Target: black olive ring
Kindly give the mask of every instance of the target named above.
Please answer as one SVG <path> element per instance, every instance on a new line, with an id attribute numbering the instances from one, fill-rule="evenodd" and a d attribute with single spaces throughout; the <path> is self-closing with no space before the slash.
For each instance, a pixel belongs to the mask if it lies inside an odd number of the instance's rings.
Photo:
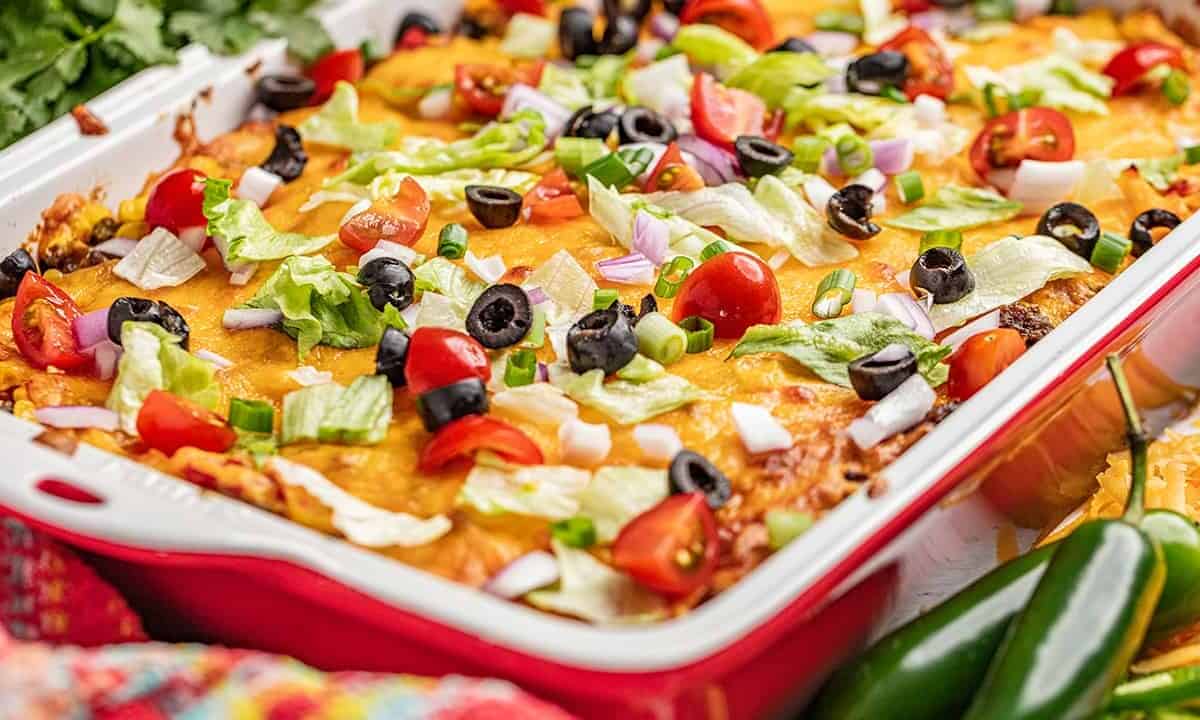
<path id="1" fill-rule="evenodd" d="M 710 461 L 698 453 L 686 449 L 678 452 L 671 462 L 668 472 L 670 488 L 673 494 L 699 492 L 705 495 L 709 507 L 715 510 L 725 505 L 732 495 L 731 481 Z"/>
<path id="2" fill-rule="evenodd" d="M 744 135 L 738 137 L 735 141 L 735 152 L 742 170 L 749 177 L 760 177 L 781 172 L 790 165 L 794 159 L 794 154 L 788 149 L 759 136 Z"/>
<path id="3" fill-rule="evenodd" d="M 261 77 L 256 84 L 256 96 L 259 102 L 271 110 L 278 112 L 285 112 L 306 106 L 311 98 L 315 90 L 315 83 L 309 78 L 297 75 L 272 74 Z"/>
<path id="4" fill-rule="evenodd" d="M 870 187 L 854 184 L 843 188 L 832 195 L 827 205 L 828 225 L 839 233 L 852 239 L 863 240 L 873 237 L 881 232 L 882 228 L 871 221 L 872 209 L 872 202 L 875 193 Z"/>
<path id="5" fill-rule="evenodd" d="M 861 57 L 850 64 L 846 71 L 846 80 L 848 89 L 861 94 L 878 96 L 888 87 L 902 87 L 906 82 L 909 72 L 909 60 L 903 53 L 894 51 L 881 51 Z"/>
<path id="6" fill-rule="evenodd" d="M 405 368 L 410 342 L 410 336 L 404 331 L 394 327 L 387 327 L 382 336 L 376 353 L 376 374 L 385 376 L 393 388 L 405 387 L 407 383 Z"/>
<path id="7" fill-rule="evenodd" d="M 467 185 L 465 191 L 468 206 L 472 214 L 485 228 L 494 229 L 509 227 L 516 223 L 521 211 L 523 200 L 522 196 L 507 188 L 481 185 Z"/>
<path id="8" fill-rule="evenodd" d="M 1132 253 L 1134 257 L 1139 257 L 1154 246 L 1154 240 L 1151 231 L 1158 228 L 1172 230 L 1180 225 L 1182 221 L 1177 215 L 1164 209 L 1155 208 L 1142 213 L 1133 221 L 1130 231 L 1130 239 L 1132 243 Z"/>
<path id="9" fill-rule="evenodd" d="M 849 364 L 848 373 L 852 386 L 861 399 L 869 401 L 880 401 L 918 371 L 916 355 L 904 345 L 891 345 L 876 353 L 856 359 Z"/>
<path id="10" fill-rule="evenodd" d="M 1037 234 L 1056 239 L 1073 252 L 1089 260 L 1101 233 L 1100 221 L 1090 210 L 1079 204 L 1071 202 L 1064 202 L 1053 206 L 1044 213 L 1037 226 Z"/>
<path id="11" fill-rule="evenodd" d="M 308 160 L 307 154 L 303 147 L 302 139 L 296 128 L 288 125 L 280 124 L 276 129 L 276 140 L 275 145 L 269 157 L 261 164 L 261 168 L 276 175 L 285 181 L 290 182 L 300 177 L 306 167 Z"/>
<path id="12" fill-rule="evenodd" d="M 622 114 L 618 123 L 620 144 L 625 144 L 649 142 L 668 144 L 676 140 L 678 133 L 673 124 L 667 119 L 658 113 L 646 107 L 635 106 L 626 109 Z"/>
<path id="13" fill-rule="evenodd" d="M 497 349 L 512 346 L 525 338 L 532 326 L 533 312 L 527 294 L 518 286 L 506 283 L 490 287 L 477 298 L 466 318 L 466 331 L 483 346 L 490 349 Z"/>
<path id="14" fill-rule="evenodd" d="M 957 250 L 942 246 L 935 246 L 922 253 L 914 264 L 910 274 L 910 282 L 915 292 L 925 291 L 931 294 L 934 304 L 945 304 L 955 302 L 969 294 L 975 289 L 975 279 L 964 258 Z"/>
<path id="15" fill-rule="evenodd" d="M 581 374 L 598 368 L 610 375 L 627 365 L 638 352 L 638 341 L 630 320 L 623 308 L 611 307 L 607 309 L 593 311 L 576 322 L 568 331 L 567 340 L 568 359 L 573 371 Z"/>

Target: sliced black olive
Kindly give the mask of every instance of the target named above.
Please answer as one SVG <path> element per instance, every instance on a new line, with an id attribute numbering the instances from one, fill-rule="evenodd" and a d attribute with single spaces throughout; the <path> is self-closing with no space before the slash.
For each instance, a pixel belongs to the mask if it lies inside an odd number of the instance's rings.
<path id="1" fill-rule="evenodd" d="M 276 129 L 276 143 L 271 154 L 261 165 L 262 169 L 277 175 L 285 181 L 290 182 L 300 177 L 306 166 L 308 158 L 298 131 L 292 126 L 281 124 Z"/>
<path id="2" fill-rule="evenodd" d="M 564 134 L 569 137 L 592 138 L 606 140 L 617 127 L 620 117 L 618 113 L 610 109 L 598 112 L 594 111 L 591 106 L 586 106 L 574 112 L 567 123 Z"/>
<path id="3" fill-rule="evenodd" d="M 107 321 L 107 331 L 110 341 L 121 345 L 121 331 L 125 323 L 130 321 L 154 323 L 179 338 L 181 346 L 186 349 L 190 339 L 190 327 L 180 313 L 165 302 L 159 302 L 143 298 L 131 297 L 121 297 L 114 301 L 109 310 Z"/>
<path id="4" fill-rule="evenodd" d="M 868 95 L 879 95 L 888 87 L 903 87 L 909 72 L 909 62 L 907 56 L 900 52 L 892 51 L 882 51 L 858 58 L 847 67 L 846 76 L 847 86 L 851 91 Z"/>
<path id="5" fill-rule="evenodd" d="M 511 190 L 503 187 L 478 185 L 467 185 L 465 191 L 468 206 L 473 216 L 486 228 L 492 229 L 509 227 L 516 223 L 520 213 L 523 201 L 522 196 Z"/>
<path id="6" fill-rule="evenodd" d="M 1155 241 L 1151 233 L 1153 229 L 1164 228 L 1171 231 L 1180 225 L 1182 221 L 1177 215 L 1164 209 L 1151 209 L 1141 214 L 1133 221 L 1130 231 L 1130 239 L 1132 243 L 1132 253 L 1134 257 L 1139 257 L 1153 247 Z"/>
<path id="7" fill-rule="evenodd" d="M 664 8 L 667 12 L 677 16 L 680 15 L 688 0 L 664 0 L 663 4 Z"/>
<path id="8" fill-rule="evenodd" d="M 640 30 L 638 20 L 628 15 L 618 15 L 614 17 L 610 16 L 598 48 L 600 55 L 618 55 L 623 54 L 634 48 L 637 44 Z"/>
<path id="9" fill-rule="evenodd" d="M 649 142 L 668 144 L 677 139 L 678 134 L 672 123 L 668 119 L 648 108 L 636 106 L 626 109 L 620 118 L 619 127 L 619 135 L 621 144 Z"/>
<path id="10" fill-rule="evenodd" d="M 964 258 L 957 250 L 942 246 L 935 246 L 925 251 L 915 262 L 910 275 L 910 282 L 915 292 L 925 291 L 931 294 L 935 304 L 943 304 L 955 302 L 973 291 L 975 287 L 975 279 Z"/>
<path id="11" fill-rule="evenodd" d="M 407 383 L 405 369 L 410 340 L 409 334 L 395 327 L 387 327 L 382 335 L 376 356 L 376 369 L 375 374 L 385 376 L 393 388 L 405 387 Z"/>
<path id="12" fill-rule="evenodd" d="M 409 267 L 397 258 L 381 257 L 370 261 L 361 268 L 357 276 L 358 282 L 367 288 L 368 296 L 373 306 L 381 312 L 390 304 L 398 310 L 403 311 L 413 303 L 415 287 L 415 279 Z"/>
<path id="13" fill-rule="evenodd" d="M 120 225 L 119 221 L 111 217 L 105 217 L 96 222 L 93 226 L 91 230 L 87 241 L 90 246 L 94 246 L 110 240 L 115 237 Z"/>
<path id="14" fill-rule="evenodd" d="M 395 36 L 394 45 L 399 45 L 407 32 L 414 28 L 419 28 L 427 35 L 437 35 L 441 33 L 441 28 L 435 20 L 426 14 L 419 12 L 409 12 L 403 18 Z"/>
<path id="15" fill-rule="evenodd" d="M 256 84 L 256 94 L 258 101 L 270 109 L 279 112 L 283 112 L 305 107 L 315 91 L 315 83 L 310 79 L 302 76 L 294 75 L 273 74 L 260 77 Z"/>
<path id="16" fill-rule="evenodd" d="M 489 31 L 487 26 L 478 19 L 473 16 L 465 13 L 460 20 L 457 30 L 458 33 L 466 37 L 477 40 L 487 37 Z"/>
<path id="17" fill-rule="evenodd" d="M 744 135 L 738 137 L 735 141 L 736 156 L 743 171 L 750 177 L 760 177 L 770 174 L 777 174 L 790 165 L 794 159 L 794 154 L 789 150 L 764 138 L 757 136 Z"/>
<path id="18" fill-rule="evenodd" d="M 609 308 L 594 311 L 583 317 L 570 328 L 567 337 L 568 360 L 573 371 L 580 374 L 599 368 L 610 375 L 629 363 L 638 352 L 638 341 L 628 317 L 620 310 Z"/>
<path id="19" fill-rule="evenodd" d="M 0 262 L 0 299 L 15 296 L 22 280 L 27 272 L 36 271 L 36 266 L 32 257 L 24 248 L 18 248 Z"/>
<path id="20" fill-rule="evenodd" d="M 528 333 L 532 326 L 533 314 L 529 300 L 524 290 L 514 284 L 500 284 L 488 288 L 476 300 L 466 318 L 466 328 L 468 333 L 486 348 L 497 349 L 511 346 L 521 341 Z"/>
<path id="21" fill-rule="evenodd" d="M 897 343 L 886 347 L 877 353 L 859 358 L 850 363 L 848 369 L 851 384 L 860 398 L 869 401 L 878 401 L 883 399 L 917 371 L 917 360 L 915 355 L 908 347 Z"/>
<path id="22" fill-rule="evenodd" d="M 452 421 L 471 415 L 485 414 L 489 408 L 486 387 L 479 378 L 471 378 L 432 390 L 418 396 L 416 402 L 416 408 L 425 428 L 429 432 L 434 432 Z"/>
<path id="23" fill-rule="evenodd" d="M 563 10 L 559 19 L 558 35 L 561 55 L 566 59 L 573 61 L 581 55 L 595 55 L 599 50 L 595 39 L 593 25 L 594 21 L 591 13 L 586 8 L 572 7 Z"/>
<path id="24" fill-rule="evenodd" d="M 619 16 L 627 16 L 639 23 L 649 14 L 652 5 L 651 0 L 604 0 L 603 4 L 605 15 L 609 20 Z"/>
<path id="25" fill-rule="evenodd" d="M 711 509 L 717 509 L 723 506 L 733 494 L 729 479 L 704 456 L 689 450 L 680 450 L 673 459 L 670 465 L 668 474 L 672 494 L 699 492 L 704 494 Z"/>
<path id="26" fill-rule="evenodd" d="M 1037 234 L 1057 239 L 1070 250 L 1086 259 L 1090 259 L 1101 232 L 1100 223 L 1094 214 L 1084 206 L 1070 202 L 1064 202 L 1049 208 L 1040 219 L 1037 228 Z"/>
<path id="27" fill-rule="evenodd" d="M 639 321 L 646 315 L 658 311 L 658 306 L 656 298 L 653 294 L 647 294 L 641 299 L 639 310 L 637 317 Z"/>
<path id="28" fill-rule="evenodd" d="M 832 229 L 851 239 L 864 240 L 881 233 L 881 228 L 871 221 L 874 192 L 867 186 L 855 184 L 844 187 L 833 195 L 828 202 L 827 207 L 828 224 Z"/>
<path id="29" fill-rule="evenodd" d="M 788 38 L 784 41 L 770 50 L 771 52 L 817 53 L 816 48 L 807 42 L 795 36 Z"/>

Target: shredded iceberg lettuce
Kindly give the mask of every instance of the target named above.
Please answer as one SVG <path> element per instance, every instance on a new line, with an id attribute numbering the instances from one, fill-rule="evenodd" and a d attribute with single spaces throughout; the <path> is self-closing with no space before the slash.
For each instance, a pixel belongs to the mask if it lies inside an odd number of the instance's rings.
<path id="1" fill-rule="evenodd" d="M 137 416 L 146 397 L 154 390 L 164 390 L 214 410 L 221 398 L 221 389 L 214 376 L 214 365 L 195 357 L 179 346 L 180 338 L 153 323 L 129 321 L 122 326 L 121 337 L 124 352 L 119 363 L 117 376 L 106 403 L 107 407 L 118 414 L 121 430 L 132 435 L 137 435 Z"/>
<path id="2" fill-rule="evenodd" d="M 297 233 L 286 233 L 276 230 L 267 220 L 258 206 L 249 200 L 235 199 L 230 197 L 231 181 L 210 178 L 205 181 L 203 211 L 208 223 L 207 231 L 221 248 L 227 266 L 281 259 L 295 255 L 303 255 L 318 252 L 335 239 L 334 235 L 313 237 Z"/>
<path id="3" fill-rule="evenodd" d="M 1022 203 L 1010 200 L 988 189 L 948 185 L 939 189 L 927 203 L 899 216 L 884 220 L 883 224 L 892 227 L 924 232 L 931 232 L 943 230 L 961 230 L 1009 220 L 1017 216 L 1023 208 Z"/>
<path id="4" fill-rule="evenodd" d="M 596 471 L 591 481 L 578 497 L 579 503 L 578 513 L 592 520 L 599 543 L 611 543 L 628 522 L 666 498 L 670 492 L 666 470 L 627 466 L 605 466 Z"/>
<path id="5" fill-rule="evenodd" d="M 638 210 L 645 210 L 665 221 L 670 229 L 669 255 L 684 255 L 697 259 L 705 246 L 721 239 L 718 235 L 661 207 L 656 206 L 641 195 L 624 195 L 589 176 L 589 212 L 599 225 L 611 234 L 620 245 L 631 249 L 636 215 Z"/>
<path id="6" fill-rule="evenodd" d="M 699 23 L 682 26 L 671 41 L 673 46 L 694 63 L 701 66 L 714 68 L 717 78 L 724 80 L 755 61 L 760 56 L 753 48 L 739 37 L 715 25 Z"/>
<path id="7" fill-rule="evenodd" d="M 581 375 L 572 372 L 566 365 L 554 364 L 550 369 L 551 382 L 565 392 L 568 397 L 582 405 L 593 408 L 619 424 L 630 425 L 642 422 L 708 397 L 707 393 L 680 376 L 667 374 L 647 382 L 637 383 L 619 379 L 606 383 L 603 370 L 595 369 Z"/>
<path id="8" fill-rule="evenodd" d="M 880 97 L 855 94 L 830 94 L 819 88 L 812 89 L 794 86 L 788 93 L 781 106 L 787 113 L 787 125 L 789 129 L 803 125 L 815 130 L 842 123 L 846 123 L 864 132 L 871 132 L 892 121 L 897 115 L 906 111 L 909 107 Z"/>
<path id="9" fill-rule="evenodd" d="M 744 67 L 727 80 L 727 86 L 749 91 L 763 99 L 771 110 L 782 107 L 787 95 L 794 87 L 818 85 L 828 79 L 835 72 L 816 53 L 771 52 L 761 56 L 751 64 Z"/>
<path id="10" fill-rule="evenodd" d="M 340 147 L 359 152 L 383 150 L 391 145 L 398 132 L 398 125 L 393 121 L 374 123 L 363 123 L 358 120 L 359 100 L 355 86 L 340 80 L 335 87 L 333 94 L 320 111 L 306 119 L 297 129 L 305 141 Z"/>
<path id="11" fill-rule="evenodd" d="M 206 263 L 192 248 L 181 241 L 173 233 L 160 226 L 138 242 L 133 251 L 121 259 L 113 268 L 113 273 L 143 290 L 149 290 L 179 286 L 206 268 Z"/>
<path id="12" fill-rule="evenodd" d="M 574 516 L 579 511 L 579 497 L 590 480 L 590 472 L 567 466 L 554 466 L 542 465 L 499 468 L 477 463 L 471 470 L 459 493 L 458 502 L 488 514 L 514 513 L 559 520 Z"/>
<path id="13" fill-rule="evenodd" d="M 557 540 L 552 540 L 552 548 L 559 562 L 560 580 L 553 588 L 529 592 L 524 598 L 531 604 L 539 608 L 602 624 L 651 622 L 665 616 L 668 607 L 662 597 L 640 585 L 630 577 L 602 563 L 586 551 L 572 548 Z"/>
<path id="14" fill-rule="evenodd" d="M 364 199 L 372 201 L 396 197 L 403 180 L 410 177 L 420 185 L 433 203 L 465 203 L 465 188 L 469 185 L 485 185 L 510 189 L 524 196 L 539 180 L 539 176 L 528 172 L 496 168 L 488 170 L 470 169 L 456 170 L 433 175 L 416 175 L 401 171 L 389 171 L 374 178 L 366 186 L 347 183 L 325 187 L 312 195 L 298 211 L 308 212 L 326 203 L 333 202 L 343 202 L 356 203 Z"/>
<path id="15" fill-rule="evenodd" d="M 1109 111 L 1106 102 L 1110 98 L 1114 84 L 1111 78 L 1088 68 L 1073 58 L 1058 51 L 1023 64 L 1009 66 L 1000 71 L 981 66 L 966 66 L 965 71 L 969 81 L 981 91 L 989 84 L 995 84 L 1014 94 L 1029 91 L 1040 92 L 1039 105 L 1099 115 L 1107 115 Z"/>

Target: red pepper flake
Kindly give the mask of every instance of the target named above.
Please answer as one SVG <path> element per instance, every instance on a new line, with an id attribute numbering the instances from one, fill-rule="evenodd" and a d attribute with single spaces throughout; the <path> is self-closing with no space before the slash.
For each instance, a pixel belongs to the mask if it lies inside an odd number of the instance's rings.
<path id="1" fill-rule="evenodd" d="M 75 106 L 70 112 L 76 121 L 80 131 L 83 135 L 90 136 L 106 135 L 110 129 L 84 105 L 80 104 Z"/>

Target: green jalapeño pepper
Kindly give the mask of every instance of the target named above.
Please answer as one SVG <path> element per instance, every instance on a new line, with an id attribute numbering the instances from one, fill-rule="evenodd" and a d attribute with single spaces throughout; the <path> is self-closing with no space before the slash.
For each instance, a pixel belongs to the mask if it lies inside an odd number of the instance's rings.
<path id="1" fill-rule="evenodd" d="M 1158 543 L 1162 549 L 1167 568 L 1167 578 L 1152 621 L 1149 636 L 1151 642 L 1159 640 L 1178 630 L 1188 627 L 1200 620 L 1200 529 L 1194 521 L 1175 512 L 1166 510 L 1155 510 L 1146 513 L 1141 525 L 1142 529 Z"/>
<path id="2" fill-rule="evenodd" d="M 1166 575 L 1162 549 L 1137 526 L 1142 519 L 1146 478 L 1146 438 L 1118 359 L 1112 355 L 1107 360 L 1126 415 L 1132 460 L 1132 480 L 1125 511 L 1119 520 L 1093 520 L 1082 525 L 1060 543 L 1028 603 L 1010 627 L 964 720 L 1085 720 L 1101 713 L 1146 636 Z"/>

